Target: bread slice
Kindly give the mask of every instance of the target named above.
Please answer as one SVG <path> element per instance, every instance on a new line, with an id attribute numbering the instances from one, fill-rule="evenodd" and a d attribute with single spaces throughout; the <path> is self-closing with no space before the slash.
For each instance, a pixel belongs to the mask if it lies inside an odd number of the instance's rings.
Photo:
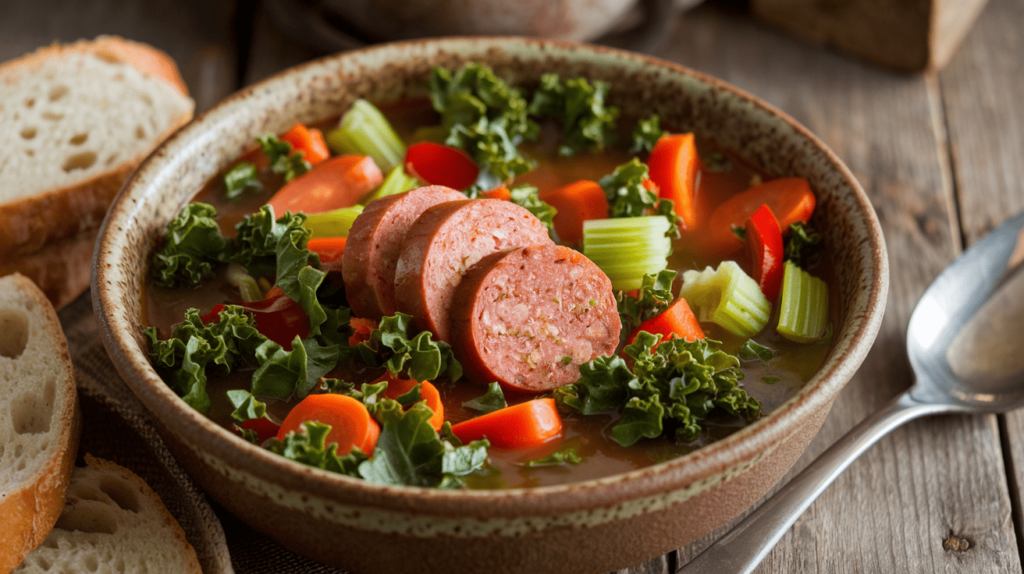
<path id="1" fill-rule="evenodd" d="M 56 313 L 42 292 L 25 277 L 15 274 L 0 279 L 0 572 L 6 572 L 18 564 L 28 552 L 40 544 L 60 516 L 77 449 L 81 423 L 70 355 Z"/>
<path id="2" fill-rule="evenodd" d="M 5 150 L 0 156 L 0 261 L 32 253 L 53 241 L 96 228 L 102 220 L 112 199 L 131 172 L 167 135 L 191 119 L 194 105 L 175 65 L 167 55 L 146 45 L 107 36 L 63 46 L 55 45 L 0 65 L 0 149 Z"/>
<path id="3" fill-rule="evenodd" d="M 87 455 L 85 459 L 88 466 L 75 468 L 68 488 L 66 505 L 56 525 L 39 548 L 34 550 L 14 572 L 19 573 L 108 572 L 118 574 L 161 572 L 188 574 L 202 572 L 195 550 L 188 542 L 182 529 L 152 489 L 134 473 L 113 463 Z"/>
<path id="4" fill-rule="evenodd" d="M 0 256 L 0 277 L 14 273 L 19 273 L 31 279 L 44 293 L 55 308 L 59 310 L 76 299 L 89 287 L 91 275 L 91 263 L 98 227 L 82 232 L 75 236 L 54 241 L 30 254 L 4 260 Z"/>

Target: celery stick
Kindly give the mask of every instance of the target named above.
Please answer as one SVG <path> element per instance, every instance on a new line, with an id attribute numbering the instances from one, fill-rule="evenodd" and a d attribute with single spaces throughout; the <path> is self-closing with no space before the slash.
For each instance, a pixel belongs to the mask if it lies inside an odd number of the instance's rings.
<path id="1" fill-rule="evenodd" d="M 669 229 L 668 219 L 659 216 L 620 218 L 584 221 L 584 226 L 583 253 L 607 274 L 614 289 L 627 290 L 641 288 L 644 274 L 655 274 L 667 267 L 667 258 L 672 248 L 671 239 L 664 235 Z"/>
<path id="2" fill-rule="evenodd" d="M 700 321 L 710 321 L 741 337 L 752 337 L 762 330 L 767 323 L 771 313 L 772 305 L 764 296 L 756 281 L 751 278 L 733 261 L 723 261 L 716 270 L 708 267 L 703 271 L 690 270 L 683 273 L 683 284 L 680 294 L 695 311 Z"/>
<path id="3" fill-rule="evenodd" d="M 362 202 L 364 205 L 373 200 L 411 190 L 418 186 L 418 180 L 414 177 L 408 175 L 404 172 L 404 168 L 400 165 L 393 168 L 384 179 L 380 186 L 369 195 Z"/>
<path id="4" fill-rule="evenodd" d="M 356 205 L 350 207 L 338 209 L 333 211 L 309 215 L 303 225 L 312 231 L 312 237 L 346 237 L 355 219 L 363 210 L 363 206 Z"/>
<path id="5" fill-rule="evenodd" d="M 356 153 L 371 156 L 382 171 L 388 171 L 401 164 L 406 152 L 406 147 L 381 112 L 366 100 L 358 99 L 340 120 L 339 127 L 328 133 L 326 139 L 329 147 L 335 154 Z"/>
<path id="6" fill-rule="evenodd" d="M 828 319 L 828 288 L 823 280 L 811 276 L 789 260 L 785 264 L 780 306 L 781 305 L 777 332 L 785 338 L 798 343 L 806 343 L 818 340 L 825 332 Z"/>
<path id="7" fill-rule="evenodd" d="M 250 275 L 245 268 L 237 264 L 232 263 L 228 265 L 226 272 L 226 278 L 229 284 L 239 289 L 241 298 L 243 302 L 250 302 L 262 300 L 264 295 L 255 278 Z"/>

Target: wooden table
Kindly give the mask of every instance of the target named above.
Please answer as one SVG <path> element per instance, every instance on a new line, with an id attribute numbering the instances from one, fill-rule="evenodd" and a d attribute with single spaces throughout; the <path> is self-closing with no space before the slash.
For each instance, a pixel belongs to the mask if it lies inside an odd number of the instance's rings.
<path id="1" fill-rule="evenodd" d="M 961 251 L 1024 206 L 1024 78 L 1019 61 L 1024 54 L 1024 0 L 992 0 L 950 65 L 943 72 L 912 75 L 891 73 L 806 44 L 753 22 L 742 12 L 711 4 L 679 17 L 671 40 L 655 54 L 719 77 L 768 100 L 817 133 L 847 163 L 871 197 L 885 233 L 890 258 L 891 291 L 882 330 L 866 362 L 835 403 L 826 423 L 794 472 L 814 458 L 851 427 L 911 384 L 912 374 L 905 353 L 905 329 L 915 303 L 932 279 Z M 758 569 L 761 573 L 864 572 L 1021 572 L 1021 487 L 1024 482 L 1024 411 L 1003 416 L 946 416 L 918 421 L 894 433 L 863 456 L 811 507 Z M 239 87 L 317 55 L 291 43 L 274 28 L 262 7 L 250 1 L 209 3 L 198 0 L 53 0 L 7 0 L 0 24 L 0 61 L 52 41 L 114 33 L 155 44 L 177 59 L 201 111 Z M 634 574 L 672 572 L 725 531 L 725 527 L 678 551 L 624 571 Z M 228 535 L 244 527 L 228 519 Z"/>

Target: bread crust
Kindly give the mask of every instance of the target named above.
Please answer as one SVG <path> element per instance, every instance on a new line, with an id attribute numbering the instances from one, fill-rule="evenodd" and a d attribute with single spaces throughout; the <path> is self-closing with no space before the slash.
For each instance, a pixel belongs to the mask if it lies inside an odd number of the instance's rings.
<path id="1" fill-rule="evenodd" d="M 112 200 L 131 173 L 152 150 L 150 149 L 90 179 L 74 185 L 23 198 L 0 206 L 0 260 L 31 254 L 51 243 L 99 227 Z M 72 53 L 90 53 L 108 61 L 125 63 L 133 66 L 145 75 L 163 80 L 187 98 L 188 91 L 173 60 L 165 53 L 149 46 L 114 36 L 101 36 L 94 40 L 83 40 L 67 45 L 54 45 L 40 49 L 23 57 L 0 64 L 0 73 L 15 68 L 34 69 L 49 59 Z M 192 118 L 190 111 L 172 122 L 168 129 L 156 137 L 154 147 Z"/>
<path id="2" fill-rule="evenodd" d="M 64 499 L 76 456 L 82 423 L 70 354 L 56 313 L 44 294 L 33 282 L 18 273 L 0 280 L 0 288 L 17 290 L 28 296 L 35 304 L 37 313 L 42 316 L 45 330 L 53 340 L 55 357 L 59 360 L 64 376 L 57 381 L 64 385 L 56 390 L 65 397 L 64 407 L 60 413 L 56 413 L 51 426 L 58 429 L 55 435 L 60 444 L 53 458 L 35 476 L 33 481 L 0 498 L 0 573 L 5 573 L 17 566 L 28 553 L 42 543 L 58 519 L 64 506 Z"/>
<path id="3" fill-rule="evenodd" d="M 4 259 L 0 257 L 0 276 L 19 273 L 34 282 L 43 292 L 55 308 L 59 310 L 74 301 L 83 293 L 89 289 L 91 278 L 91 264 L 96 238 L 99 231 L 98 227 L 81 232 L 74 236 L 52 242 L 31 254 Z"/>

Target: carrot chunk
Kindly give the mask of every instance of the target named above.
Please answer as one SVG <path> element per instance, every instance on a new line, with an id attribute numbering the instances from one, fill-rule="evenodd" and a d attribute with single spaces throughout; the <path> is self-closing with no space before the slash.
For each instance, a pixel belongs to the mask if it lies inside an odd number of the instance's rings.
<path id="1" fill-rule="evenodd" d="M 321 263 L 332 263 L 341 260 L 344 252 L 347 241 L 347 237 L 325 237 L 323 238 L 313 238 L 308 241 L 307 246 L 308 250 L 315 253 L 319 256 Z"/>
<path id="2" fill-rule="evenodd" d="M 539 198 L 555 208 L 557 212 L 553 219 L 555 229 L 560 239 L 565 243 L 579 243 L 583 237 L 583 221 L 597 219 L 606 219 L 608 215 L 608 204 L 604 191 L 597 182 L 586 180 L 580 180 L 557 189 L 540 194 Z"/>
<path id="3" fill-rule="evenodd" d="M 444 422 L 444 410 L 439 391 L 429 380 L 421 383 L 420 393 L 422 400 L 426 402 L 426 406 L 432 410 L 434 414 L 428 421 L 435 430 L 440 430 Z M 411 379 L 401 379 L 393 378 L 391 373 L 387 373 L 376 381 L 388 380 L 388 388 L 382 393 L 385 398 L 396 400 L 413 389 L 418 382 Z"/>
<path id="4" fill-rule="evenodd" d="M 354 205 L 383 181 L 383 174 L 369 156 L 343 155 L 319 163 L 313 170 L 292 180 L 281 188 L 267 203 L 273 207 L 276 216 L 284 215 L 285 211 L 298 212 L 309 214 L 330 211 Z"/>
<path id="5" fill-rule="evenodd" d="M 561 435 L 563 426 L 553 398 L 546 398 L 529 401 L 495 411 L 457 424 L 452 427 L 453 433 L 465 443 L 486 437 L 495 448 L 520 448 L 536 446 Z"/>
<path id="6" fill-rule="evenodd" d="M 328 147 L 320 130 L 314 129 L 308 129 L 304 124 L 297 124 L 280 137 L 281 141 L 286 141 L 292 145 L 294 151 L 300 151 L 304 152 L 304 159 L 314 165 L 329 158 L 330 154 Z"/>
<path id="7" fill-rule="evenodd" d="M 714 255 L 726 256 L 742 248 L 744 244 L 732 231 L 733 226 L 740 226 L 763 205 L 767 204 L 777 218 L 780 228 L 784 231 L 788 230 L 790 225 L 797 222 L 807 223 L 816 205 L 816 200 L 806 179 L 797 177 L 791 177 L 772 180 L 751 188 L 730 198 L 713 211 L 706 225 L 705 245 Z"/>
<path id="8" fill-rule="evenodd" d="M 288 433 L 304 430 L 303 423 L 313 421 L 329 425 L 331 429 L 326 439 L 326 444 L 337 443 L 339 454 L 348 454 L 354 446 L 367 454 L 372 454 L 380 433 L 379 427 L 363 404 L 359 401 L 349 396 L 337 394 L 314 394 L 305 398 L 292 409 L 282 423 L 277 435 L 278 440 L 283 440 Z"/>

